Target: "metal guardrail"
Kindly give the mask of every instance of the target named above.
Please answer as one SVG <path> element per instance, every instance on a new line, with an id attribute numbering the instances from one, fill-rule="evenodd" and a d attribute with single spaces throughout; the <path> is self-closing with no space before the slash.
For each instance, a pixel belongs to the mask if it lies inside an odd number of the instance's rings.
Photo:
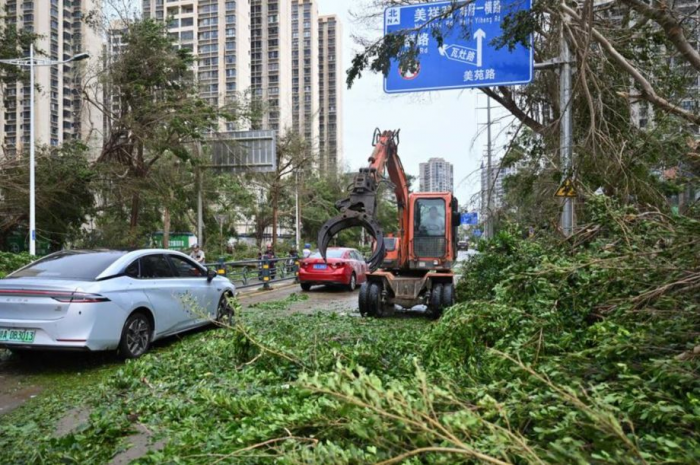
<path id="1" fill-rule="evenodd" d="M 205 264 L 208 269 L 214 270 L 221 276 L 227 277 L 231 282 L 235 284 L 237 289 L 241 289 L 257 287 L 261 286 L 265 289 L 270 289 L 272 284 L 288 281 L 298 282 L 299 262 L 300 258 L 296 257 L 286 257 L 282 258 L 238 261 L 230 262 L 220 262 Z"/>

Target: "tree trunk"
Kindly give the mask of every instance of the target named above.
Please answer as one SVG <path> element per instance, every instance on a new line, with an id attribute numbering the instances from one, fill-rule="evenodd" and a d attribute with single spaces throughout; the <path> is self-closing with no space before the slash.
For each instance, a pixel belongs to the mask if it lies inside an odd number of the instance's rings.
<path id="1" fill-rule="evenodd" d="M 169 240 L 171 224 L 171 219 L 170 210 L 168 206 L 164 207 L 163 222 L 163 249 L 169 249 Z"/>
<path id="2" fill-rule="evenodd" d="M 279 189 L 277 185 L 273 185 L 272 194 L 272 246 L 275 251 L 277 244 L 278 227 L 279 207 Z"/>
<path id="3" fill-rule="evenodd" d="M 132 200 L 130 220 L 130 231 L 133 235 L 138 225 L 140 205 L 140 192 L 135 192 L 132 196 Z"/>
<path id="4" fill-rule="evenodd" d="M 168 190 L 169 198 L 169 203 L 165 205 L 164 209 L 163 220 L 163 249 L 169 249 L 169 241 L 171 226 L 171 216 L 170 205 L 174 200 L 174 192 L 170 189 Z M 202 245 L 200 242 L 200 248 Z"/>

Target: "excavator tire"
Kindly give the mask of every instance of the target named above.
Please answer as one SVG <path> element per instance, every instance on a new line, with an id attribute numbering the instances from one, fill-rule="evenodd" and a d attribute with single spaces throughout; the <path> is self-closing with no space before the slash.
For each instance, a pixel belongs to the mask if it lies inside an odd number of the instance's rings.
<path id="1" fill-rule="evenodd" d="M 382 316 L 380 311 L 381 309 L 381 292 L 382 288 L 381 284 L 375 282 L 370 284 L 367 299 L 367 307 L 369 316 L 374 317 Z"/>
<path id="2" fill-rule="evenodd" d="M 361 285 L 358 299 L 359 303 L 359 310 L 362 317 L 367 316 L 368 312 L 368 297 L 369 289 L 371 282 L 367 281 Z"/>
<path id="3" fill-rule="evenodd" d="M 454 284 L 449 283 L 443 285 L 442 298 L 442 305 L 443 309 L 453 306 L 455 302 Z"/>
<path id="4" fill-rule="evenodd" d="M 442 313 L 443 297 L 443 284 L 436 284 L 432 286 L 432 291 L 430 297 L 430 304 L 429 306 L 430 314 L 433 319 L 439 319 Z"/>

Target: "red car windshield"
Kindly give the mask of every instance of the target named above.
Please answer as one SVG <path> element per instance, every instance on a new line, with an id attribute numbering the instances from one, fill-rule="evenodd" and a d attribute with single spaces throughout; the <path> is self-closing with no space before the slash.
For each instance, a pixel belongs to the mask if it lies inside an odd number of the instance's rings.
<path id="1" fill-rule="evenodd" d="M 327 251 L 327 258 L 334 258 L 332 259 L 342 258 L 345 252 L 346 251 L 340 250 L 335 250 L 331 249 Z M 310 256 L 310 258 L 322 258 L 321 254 L 318 251 Z"/>

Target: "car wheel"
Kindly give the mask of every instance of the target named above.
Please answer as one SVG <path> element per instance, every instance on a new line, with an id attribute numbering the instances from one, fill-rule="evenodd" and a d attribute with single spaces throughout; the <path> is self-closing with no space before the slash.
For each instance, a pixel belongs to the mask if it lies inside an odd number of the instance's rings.
<path id="1" fill-rule="evenodd" d="M 442 306 L 443 284 L 435 284 L 432 288 L 430 299 L 430 303 L 429 307 L 431 316 L 433 319 L 437 319 L 441 316 L 442 310 Z"/>
<path id="2" fill-rule="evenodd" d="M 301 283 L 300 285 L 302 290 L 307 292 L 310 291 L 311 287 L 311 284 L 309 283 Z"/>
<path id="3" fill-rule="evenodd" d="M 228 292 L 221 297 L 217 310 L 217 316 L 216 321 L 222 325 L 226 326 L 230 326 L 233 324 L 235 316 L 234 311 L 229 301 L 231 296 Z"/>
<path id="4" fill-rule="evenodd" d="M 354 292 L 357 286 L 357 281 L 356 274 L 353 272 L 351 276 L 350 281 L 347 287 L 350 292 Z"/>
<path id="5" fill-rule="evenodd" d="M 152 331 L 153 329 L 149 319 L 145 314 L 138 312 L 129 316 L 123 328 L 121 340 L 119 346 L 119 352 L 122 357 L 127 358 L 137 358 L 146 353 L 150 346 Z"/>

